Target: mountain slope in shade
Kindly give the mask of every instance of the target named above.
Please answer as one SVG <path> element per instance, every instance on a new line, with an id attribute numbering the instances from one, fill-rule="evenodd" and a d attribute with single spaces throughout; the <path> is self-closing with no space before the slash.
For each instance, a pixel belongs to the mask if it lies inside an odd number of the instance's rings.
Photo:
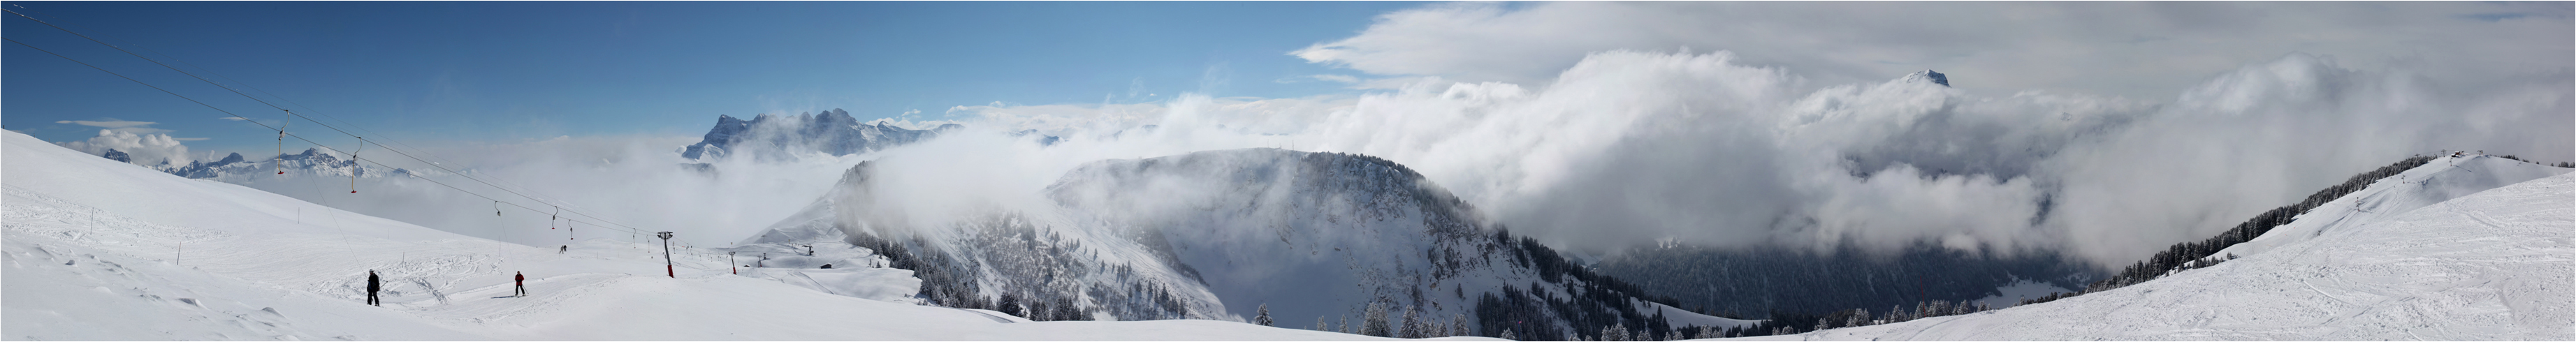
<path id="1" fill-rule="evenodd" d="M 1031 207 L 996 206 L 975 217 L 925 225 L 898 209 L 913 199 L 885 191 L 879 164 L 904 161 L 872 160 L 853 168 L 829 196 L 745 244 L 802 244 L 841 242 L 887 252 L 897 267 L 920 271 L 924 296 L 933 304 L 1025 313 L 1040 320 L 1198 318 L 1250 321 L 1264 306 L 1281 326 L 1311 328 L 1319 317 L 1339 330 L 1344 322 L 1358 327 L 1373 304 L 1386 312 L 1394 336 L 1416 329 L 1429 336 L 1470 335 L 1496 336 L 1506 329 L 1535 338 L 1595 337 L 1608 326 L 1662 335 L 1687 326 L 1732 326 L 1748 322 L 1691 313 L 1653 302 L 1633 287 L 1574 265 L 1543 245 L 1512 235 L 1406 167 L 1374 157 L 1267 149 L 1205 151 L 1157 158 L 1100 161 L 1075 169 L 1044 190 L 1046 205 Z M 1421 323 L 1410 329 L 1401 321 L 1409 309 Z"/>

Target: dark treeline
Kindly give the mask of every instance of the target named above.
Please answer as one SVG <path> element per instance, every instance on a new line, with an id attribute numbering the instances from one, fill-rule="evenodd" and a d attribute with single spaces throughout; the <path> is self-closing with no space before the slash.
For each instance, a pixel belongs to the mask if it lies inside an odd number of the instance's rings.
<path id="1" fill-rule="evenodd" d="M 1996 289 L 2022 281 L 2043 282 L 2060 288 L 2077 289 L 2100 276 L 2094 268 L 2049 251 L 2030 251 L 2008 256 L 1967 252 L 1925 243 L 1908 246 L 1898 251 L 1875 252 L 1847 244 L 1828 254 L 1789 248 L 1726 249 L 1702 247 L 1660 247 L 1630 251 L 1597 264 L 1600 272 L 1635 282 L 1649 293 L 1672 294 L 1677 301 L 1665 302 L 1697 312 L 1714 312 L 1730 318 L 1765 318 L 1775 312 L 1820 313 L 1859 308 L 1876 309 L 1934 301 L 1968 301 L 2001 294 Z"/>
<path id="2" fill-rule="evenodd" d="M 1093 320 L 1092 312 L 1105 312 L 1127 320 L 1185 318 L 1188 303 L 1159 282 L 1145 280 L 1129 265 L 1109 265 L 1097 270 L 1080 260 L 1097 260 L 1096 256 L 1077 242 L 1041 230 L 1016 216 L 1001 215 L 966 224 L 975 251 L 932 250 L 920 241 L 899 242 L 868 235 L 854 235 L 848 239 L 853 245 L 871 249 L 890 259 L 890 267 L 915 271 L 915 276 L 922 280 L 921 295 L 929 304 L 950 307 L 996 310 L 1038 321 Z M 1080 282 L 1070 278 L 1088 272 L 1105 273 L 1117 282 Z M 999 288 L 986 288 L 987 283 L 998 284 Z M 991 277 L 979 280 L 979 275 Z"/>
<path id="3" fill-rule="evenodd" d="M 1680 336 L 1661 311 L 1648 312 L 1640 307 L 1650 308 L 1656 303 L 1670 303 L 1673 299 L 1647 295 L 1639 287 L 1570 262 L 1554 250 L 1528 237 L 1513 237 L 1507 230 L 1497 229 L 1493 237 L 1511 258 L 1510 262 L 1535 272 L 1542 282 L 1534 282 L 1526 286 L 1504 286 L 1501 291 L 1484 293 L 1478 299 L 1474 311 L 1480 337 L 1503 337 L 1508 333 L 1514 339 L 1550 340 L 1662 340 Z"/>

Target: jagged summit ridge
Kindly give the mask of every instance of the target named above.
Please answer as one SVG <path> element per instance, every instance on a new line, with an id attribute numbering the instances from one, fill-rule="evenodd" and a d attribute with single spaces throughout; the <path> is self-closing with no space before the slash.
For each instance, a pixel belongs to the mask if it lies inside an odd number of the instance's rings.
<path id="1" fill-rule="evenodd" d="M 1901 80 L 1910 81 L 1918 81 L 1929 82 L 1946 87 L 1950 86 L 1945 74 L 1930 70 L 1926 70 L 1905 75 Z"/>
<path id="2" fill-rule="evenodd" d="M 699 160 L 715 160 L 746 153 L 765 159 L 783 158 L 801 152 L 815 152 L 838 156 L 870 152 L 929 139 L 941 133 L 962 129 L 963 125 L 947 124 L 925 130 L 908 129 L 888 123 L 871 124 L 860 122 L 840 108 L 818 113 L 789 116 L 764 114 L 745 120 L 721 114 L 716 124 L 703 138 L 701 142 L 685 147 L 681 152 L 682 157 Z"/>
<path id="3" fill-rule="evenodd" d="M 442 174 L 436 171 L 423 172 L 401 168 L 386 169 L 382 167 L 361 165 L 355 160 L 344 160 L 319 147 L 292 154 L 281 154 L 268 160 L 250 161 L 239 153 L 233 153 L 214 161 L 196 160 L 184 165 L 171 164 L 167 162 L 157 165 L 137 165 L 153 170 L 193 179 L 211 179 L 219 181 L 240 183 L 253 176 L 270 175 L 305 175 L 339 177 L 382 177 L 396 175 L 416 176 Z M 132 164 L 131 154 L 111 148 L 99 156 L 104 158 Z"/>

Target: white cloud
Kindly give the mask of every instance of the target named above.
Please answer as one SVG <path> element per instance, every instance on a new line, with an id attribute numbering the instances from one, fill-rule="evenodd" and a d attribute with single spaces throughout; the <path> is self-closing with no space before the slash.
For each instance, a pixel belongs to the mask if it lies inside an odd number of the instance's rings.
<path id="1" fill-rule="evenodd" d="M 131 121 L 110 118 L 102 118 L 96 121 L 84 120 L 63 120 L 54 122 L 60 124 L 74 124 L 86 126 L 105 128 L 116 131 L 134 134 L 156 134 L 172 132 L 171 130 L 147 127 L 157 122 Z"/>
<path id="2" fill-rule="evenodd" d="M 1351 98 L 1267 99 L 1186 97 L 1165 104 L 958 107 L 952 113 L 974 115 L 969 124 L 992 128 L 1050 127 L 1074 139 L 1034 155 L 1050 167 L 1020 167 L 1036 185 L 1079 162 L 1241 147 L 1270 147 L 1369 154 L 1404 163 L 1521 232 L 1567 246 L 1598 251 L 1665 240 L 1721 246 L 1766 244 L 1823 247 L 1847 243 L 1879 247 L 1924 241 L 1970 250 L 2066 249 L 2107 265 L 2126 263 L 2173 242 L 2197 239 L 2360 172 L 2414 154 L 2446 149 L 2505 151 L 2527 155 L 2576 156 L 2571 80 L 2566 71 L 2493 81 L 2466 93 L 2426 79 L 2417 68 L 2351 69 L 2321 57 L 2299 54 L 2253 63 L 2189 89 L 2165 104 L 2051 91 L 1996 93 L 1897 80 L 1821 85 L 1783 69 L 1748 66 L 1732 53 L 1603 52 L 1586 56 L 1541 87 L 1422 79 L 1394 90 Z M 1953 82 L 1982 82 L 1986 75 L 1953 73 Z"/>
<path id="3" fill-rule="evenodd" d="M 1273 82 L 1278 83 L 1296 83 L 1310 81 L 1318 81 L 1349 84 L 1355 84 L 1361 82 L 1360 79 L 1355 76 L 1339 74 L 1319 74 L 1315 75 L 1295 76 L 1280 79 Z"/>
<path id="4" fill-rule="evenodd" d="M 86 140 L 62 142 L 56 144 L 93 155 L 100 155 L 111 149 L 127 153 L 135 164 L 144 165 L 158 165 L 166 162 L 177 165 L 185 165 L 194 159 L 189 156 L 188 148 L 180 141 L 204 140 L 200 138 L 173 138 L 167 135 L 157 134 L 137 134 L 113 129 L 99 130 L 99 135 Z M 145 122 L 140 124 L 147 125 L 151 123 Z"/>
<path id="5" fill-rule="evenodd" d="M 2246 63 L 2296 52 L 2340 56 L 2365 68 L 2412 63 L 2437 77 L 2471 80 L 2556 70 L 2571 59 L 2570 9 L 2567 3 L 2501 3 L 2185 2 L 2181 3 L 2039 2 L 1969 3 L 1939 2 L 1555 2 L 1526 4 L 1448 3 L 1385 14 L 1358 35 L 1292 52 L 1302 59 L 1379 75 L 1424 75 L 1470 82 L 1496 81 L 1537 86 L 1594 52 L 1625 49 L 1647 51 L 1733 51 L 1746 65 L 1777 66 L 1828 84 L 1875 81 L 1894 74 L 1930 69 L 1980 77 L 1955 84 L 1968 89 L 2073 91 L 2141 99 L 2169 99 L 2176 91 Z"/>

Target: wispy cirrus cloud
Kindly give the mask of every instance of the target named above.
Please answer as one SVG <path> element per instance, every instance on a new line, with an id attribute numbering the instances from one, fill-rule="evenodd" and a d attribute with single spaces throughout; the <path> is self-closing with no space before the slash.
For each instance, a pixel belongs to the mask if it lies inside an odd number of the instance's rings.
<path id="1" fill-rule="evenodd" d="M 101 118 L 97 120 L 66 120 L 56 121 L 57 124 L 71 124 L 103 128 L 120 132 L 135 134 L 155 134 L 173 132 L 171 130 L 148 127 L 158 122 L 124 120 L 112 118 Z"/>

